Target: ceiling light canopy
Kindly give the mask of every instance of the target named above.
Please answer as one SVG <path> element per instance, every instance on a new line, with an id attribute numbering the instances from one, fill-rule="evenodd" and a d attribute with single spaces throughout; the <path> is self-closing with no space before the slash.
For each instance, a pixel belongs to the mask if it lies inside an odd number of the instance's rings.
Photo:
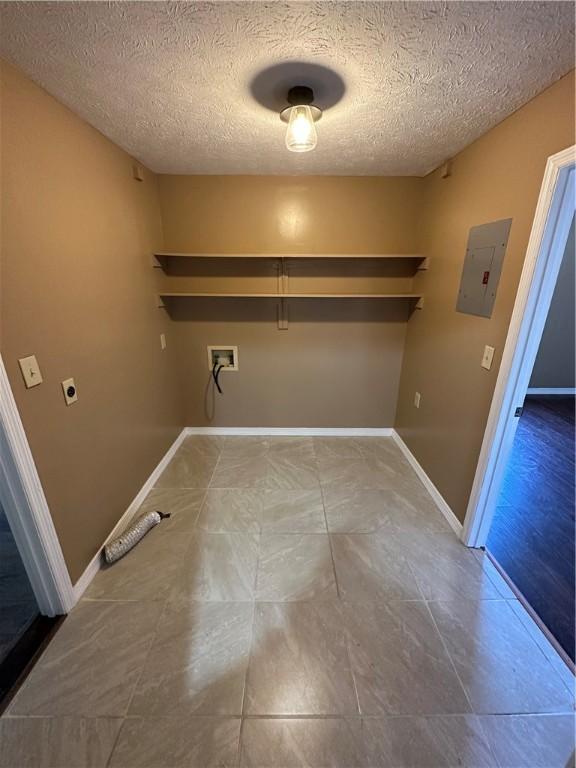
<path id="1" fill-rule="evenodd" d="M 288 124 L 285 141 L 288 150 L 294 152 L 305 152 L 313 150 L 317 143 L 317 133 L 314 123 L 319 120 L 322 115 L 322 111 L 312 103 L 314 99 L 314 94 L 312 88 L 305 86 L 294 86 L 288 91 L 287 100 L 290 106 L 284 109 L 280 114 L 281 119 Z"/>

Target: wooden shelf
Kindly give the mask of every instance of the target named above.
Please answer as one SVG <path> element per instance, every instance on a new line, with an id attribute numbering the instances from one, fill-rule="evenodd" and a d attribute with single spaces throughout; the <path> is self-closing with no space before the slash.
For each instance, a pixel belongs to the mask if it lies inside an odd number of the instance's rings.
<path id="1" fill-rule="evenodd" d="M 414 299 L 419 300 L 422 298 L 421 294 L 403 293 L 386 294 L 368 293 L 287 293 L 216 293 L 212 292 L 208 293 L 204 292 L 160 292 L 161 298 L 275 298 L 286 299 L 295 298 L 299 299 L 304 298 L 359 299 Z"/>
<path id="2" fill-rule="evenodd" d="M 355 260 L 368 259 L 372 260 L 399 259 L 425 260 L 425 256 L 418 254 L 302 254 L 251 254 L 243 253 L 239 254 L 225 253 L 193 253 L 171 252 L 157 252 L 153 255 L 157 258 L 167 258 L 165 257 L 196 259 L 266 259 L 270 260 L 283 259 L 297 260 L 310 259 L 320 260 L 327 259 L 342 259 Z"/>

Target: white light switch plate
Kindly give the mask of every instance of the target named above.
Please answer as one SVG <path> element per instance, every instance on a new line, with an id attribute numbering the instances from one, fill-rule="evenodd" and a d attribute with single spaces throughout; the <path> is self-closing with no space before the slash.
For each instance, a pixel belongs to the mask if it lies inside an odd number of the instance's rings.
<path id="1" fill-rule="evenodd" d="M 483 357 L 481 362 L 481 366 L 486 369 L 490 371 L 492 365 L 495 348 L 487 345 L 485 345 Z"/>
<path id="2" fill-rule="evenodd" d="M 34 355 L 32 355 L 19 359 L 19 363 L 26 387 L 29 388 L 36 386 L 42 383 L 43 379 L 36 359 Z"/>
<path id="3" fill-rule="evenodd" d="M 164 333 L 161 333 L 160 336 L 160 342 L 161 350 L 167 349 L 166 348 L 166 337 Z"/>
<path id="4" fill-rule="evenodd" d="M 420 406 L 421 395 L 419 392 L 415 392 L 414 399 L 414 406 L 417 408 L 421 407 Z"/>

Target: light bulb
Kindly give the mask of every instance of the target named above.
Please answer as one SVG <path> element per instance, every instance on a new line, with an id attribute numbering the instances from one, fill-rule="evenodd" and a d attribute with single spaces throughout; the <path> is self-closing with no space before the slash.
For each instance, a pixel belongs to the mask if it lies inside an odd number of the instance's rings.
<path id="1" fill-rule="evenodd" d="M 287 149 L 293 152 L 306 152 L 314 149 L 317 143 L 317 135 L 310 106 L 306 105 L 299 105 L 291 107 L 286 137 L 286 145 Z"/>

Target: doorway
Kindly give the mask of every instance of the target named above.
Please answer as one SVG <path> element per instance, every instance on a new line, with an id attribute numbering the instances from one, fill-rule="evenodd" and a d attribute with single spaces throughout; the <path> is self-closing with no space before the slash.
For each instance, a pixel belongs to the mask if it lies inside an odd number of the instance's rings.
<path id="1" fill-rule="evenodd" d="M 62 616 L 70 610 L 76 599 L 48 507 L 2 359 L 0 356 L 0 646 L 0 712 L 4 709 L 33 662 L 57 626 Z"/>
<path id="2" fill-rule="evenodd" d="M 566 345 L 559 351 L 557 339 L 552 349 L 545 350 L 555 325 L 553 301 L 557 284 L 561 294 L 573 276 L 574 244 L 570 240 L 574 233 L 576 147 L 571 147 L 548 160 L 481 451 L 462 536 L 468 546 L 486 548 L 489 556 L 506 576 L 515 592 L 568 664 L 574 666 L 574 402 L 572 387 L 546 386 L 542 377 L 551 374 L 551 352 L 568 369 Z M 571 344 L 565 329 L 559 338 L 566 344 Z M 551 323 L 547 325 L 552 305 Z"/>
<path id="3" fill-rule="evenodd" d="M 573 219 L 557 281 L 504 477 L 485 548 L 513 582 L 540 619 L 574 663 L 575 654 L 575 502 L 574 491 L 575 457 L 574 433 L 575 419 L 575 248 Z"/>

